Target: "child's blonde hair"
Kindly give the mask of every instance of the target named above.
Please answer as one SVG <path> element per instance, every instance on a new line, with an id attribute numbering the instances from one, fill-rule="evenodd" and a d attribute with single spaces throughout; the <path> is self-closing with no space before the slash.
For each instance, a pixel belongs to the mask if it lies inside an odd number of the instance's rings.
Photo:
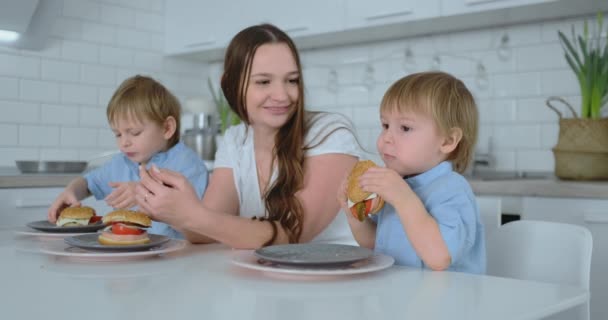
<path id="1" fill-rule="evenodd" d="M 463 173 L 471 161 L 477 139 L 478 129 L 478 111 L 473 97 L 462 81 L 449 74 L 442 72 L 422 72 L 409 75 L 399 80 L 392 85 L 385 94 L 382 100 L 380 110 L 382 112 L 406 112 L 423 113 L 431 116 L 442 134 L 448 134 L 452 128 L 460 128 L 462 132 L 462 138 L 453 152 L 448 155 L 448 160 L 452 161 L 455 171 Z"/>
<path id="2" fill-rule="evenodd" d="M 181 107 L 177 98 L 167 89 L 161 84 L 152 78 L 138 75 L 125 79 L 114 93 L 107 107 L 107 118 L 110 123 L 114 123 L 120 118 L 131 118 L 140 121 L 145 119 L 152 121 L 161 126 L 163 126 L 166 119 L 171 116 L 175 119 L 176 125 L 176 129 L 174 134 L 169 141 L 169 147 L 172 147 L 179 142 L 180 136 L 180 121 Z"/>

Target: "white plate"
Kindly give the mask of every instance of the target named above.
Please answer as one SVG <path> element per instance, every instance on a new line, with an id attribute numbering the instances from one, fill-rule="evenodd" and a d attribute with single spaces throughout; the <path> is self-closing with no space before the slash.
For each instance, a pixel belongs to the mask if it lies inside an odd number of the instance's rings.
<path id="1" fill-rule="evenodd" d="M 345 266 L 336 267 L 326 266 L 307 266 L 285 265 L 270 263 L 259 263 L 260 259 L 255 255 L 253 251 L 234 251 L 232 259 L 232 263 L 241 267 L 265 272 L 278 273 L 296 275 L 315 276 L 348 275 L 372 272 L 382 270 L 388 268 L 394 264 L 394 258 L 383 254 L 374 253 L 371 258 L 364 260 Z"/>
<path id="2" fill-rule="evenodd" d="M 146 251 L 122 252 L 91 251 L 71 246 L 62 241 L 54 241 L 46 243 L 40 248 L 40 252 L 51 255 L 68 257 L 80 260 L 110 261 L 137 258 L 148 257 L 169 253 L 184 249 L 187 245 L 186 240 L 171 239 L 170 241 Z"/>
<path id="3" fill-rule="evenodd" d="M 19 235 L 30 236 L 34 236 L 46 238 L 62 238 L 79 235 L 81 235 L 84 233 L 57 233 L 45 232 L 33 229 L 26 227 L 19 227 L 14 230 L 15 234 Z M 94 233 L 96 232 L 91 232 Z"/>

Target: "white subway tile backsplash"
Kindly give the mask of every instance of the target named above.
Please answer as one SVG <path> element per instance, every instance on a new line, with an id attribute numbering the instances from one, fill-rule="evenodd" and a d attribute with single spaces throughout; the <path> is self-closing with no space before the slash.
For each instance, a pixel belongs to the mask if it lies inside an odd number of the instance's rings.
<path id="1" fill-rule="evenodd" d="M 41 117 L 42 121 L 46 124 L 69 125 L 78 125 L 78 117 L 79 111 L 78 107 L 74 106 L 56 105 L 42 104 L 40 108 Z"/>
<path id="2" fill-rule="evenodd" d="M 516 114 L 515 101 L 511 99 L 493 99 L 491 100 L 481 100 L 477 103 L 479 114 L 479 118 L 481 122 L 486 123 L 510 123 L 514 122 L 516 118 Z"/>
<path id="3" fill-rule="evenodd" d="M 106 65 L 122 67 L 131 66 L 133 65 L 133 58 L 134 54 L 133 50 L 129 49 L 115 47 L 105 46 L 101 46 L 99 52 L 99 60 L 101 64 Z"/>
<path id="4" fill-rule="evenodd" d="M 54 148 L 50 149 L 46 148 L 40 148 L 40 160 L 47 161 L 79 161 L 79 153 L 78 149 L 60 148 Z"/>
<path id="5" fill-rule="evenodd" d="M 549 150 L 519 150 L 516 155 L 517 166 L 517 170 L 522 171 L 545 171 L 552 170 L 554 166 L 554 160 L 552 152 Z"/>
<path id="6" fill-rule="evenodd" d="M 87 20 L 98 21 L 100 18 L 100 5 L 94 1 L 86 0 L 64 0 L 63 13 L 64 16 L 69 17 Z"/>
<path id="7" fill-rule="evenodd" d="M 22 146 L 38 147 L 42 147 L 59 146 L 59 126 L 32 125 L 19 125 L 19 145 Z"/>
<path id="8" fill-rule="evenodd" d="M 0 99 L 18 99 L 19 97 L 19 80 L 15 78 L 11 78 L 5 77 L 0 76 Z"/>
<path id="9" fill-rule="evenodd" d="M 10 54 L 0 54 L 0 76 L 11 76 L 35 79 L 39 77 L 40 73 L 40 58 L 26 57 Z"/>
<path id="10" fill-rule="evenodd" d="M 556 146 L 558 140 L 559 130 L 559 125 L 556 123 L 552 123 L 550 124 L 545 124 L 541 125 L 541 147 L 545 150 L 549 150 Z"/>
<path id="11" fill-rule="evenodd" d="M 112 88 L 106 87 L 99 87 L 98 90 L 98 105 L 101 106 L 105 109 L 115 91 L 117 87 L 110 87 Z"/>
<path id="12" fill-rule="evenodd" d="M 337 93 L 337 101 L 339 106 L 351 106 L 349 107 L 365 106 L 369 104 L 369 90 L 365 87 L 361 85 L 355 86 L 344 86 L 340 87 Z"/>
<path id="13" fill-rule="evenodd" d="M 111 25 L 117 25 L 131 27 L 135 27 L 135 10 L 123 7 L 107 5 L 101 5 L 101 17 L 100 22 Z"/>
<path id="14" fill-rule="evenodd" d="M 537 45 L 518 48 L 515 50 L 516 59 L 519 71 L 531 71 L 563 68 L 568 67 L 563 56 L 563 50 L 557 42 L 552 42 L 550 43 L 545 43 Z"/>
<path id="15" fill-rule="evenodd" d="M 60 145 L 66 147 L 89 147 L 95 143 L 97 136 L 97 129 L 89 128 L 80 128 L 62 127 L 60 133 Z"/>
<path id="16" fill-rule="evenodd" d="M 97 95 L 97 88 L 94 86 L 71 84 L 61 84 L 61 101 L 64 103 L 71 103 L 89 105 L 97 105 L 98 98 Z"/>
<path id="17" fill-rule="evenodd" d="M 62 57 L 67 60 L 89 63 L 97 63 L 99 60 L 99 45 L 91 43 L 87 43 L 83 42 L 65 40 L 62 44 Z"/>
<path id="18" fill-rule="evenodd" d="M 163 55 L 159 53 L 152 52 L 148 52 L 136 51 L 134 57 L 134 67 L 140 67 L 144 68 L 146 67 L 151 70 L 157 71 L 161 71 L 163 68 Z"/>
<path id="19" fill-rule="evenodd" d="M 55 81 L 78 82 L 80 79 L 80 64 L 76 63 L 62 61 L 52 60 L 43 59 L 41 65 L 41 79 L 49 81 Z"/>
<path id="20" fill-rule="evenodd" d="M 0 123 L 0 146 L 14 146 L 18 145 L 18 126 L 14 124 L 4 124 Z"/>
<path id="21" fill-rule="evenodd" d="M 20 99 L 28 101 L 53 102 L 58 102 L 60 95 L 60 87 L 58 83 L 50 81 L 21 80 L 20 85 Z"/>
<path id="22" fill-rule="evenodd" d="M 116 70 L 112 67 L 84 64 L 86 65 L 82 65 L 81 72 L 81 83 L 85 84 L 102 85 L 106 85 L 111 86 L 115 84 L 116 76 Z"/>
<path id="23" fill-rule="evenodd" d="M 513 125 L 495 125 L 492 141 L 494 146 L 498 149 L 503 149 L 540 148 L 541 145 L 540 140 L 540 125 L 529 125 L 515 124 Z"/>
<path id="24" fill-rule="evenodd" d="M 546 105 L 546 99 L 540 98 L 534 98 L 532 99 L 521 99 L 517 101 L 517 117 L 518 121 L 523 122 L 543 123 L 552 122 L 556 122 L 558 115 Z"/>
<path id="25" fill-rule="evenodd" d="M 164 32 L 164 25 L 165 25 L 163 16 L 159 14 L 150 13 L 146 12 L 135 12 L 135 24 L 136 28 L 154 32 Z"/>
<path id="26" fill-rule="evenodd" d="M 117 35 L 116 27 L 110 25 L 106 25 L 97 23 L 93 23 L 85 22 L 82 26 L 82 36 L 83 40 L 94 43 L 106 44 L 113 45 L 116 43 L 116 33 Z"/>
<path id="27" fill-rule="evenodd" d="M 4 101 L 0 100 L 0 114 L 2 114 L 2 119 L 1 117 L 0 122 L 5 123 L 38 123 L 40 119 L 39 114 L 39 103 L 28 103 L 12 101 Z"/>
<path id="28" fill-rule="evenodd" d="M 495 159 L 495 170 L 506 171 L 517 170 L 516 154 L 515 151 L 507 151 L 497 150 L 492 153 Z"/>
<path id="29" fill-rule="evenodd" d="M 541 92 L 543 96 L 562 95 L 572 95 L 580 93 L 578 81 L 574 73 L 570 68 L 566 67 L 567 69 L 562 68 L 557 70 L 543 71 L 541 74 Z"/>
<path id="30" fill-rule="evenodd" d="M 310 87 L 310 86 L 305 89 L 305 103 L 307 108 L 314 110 L 331 110 L 337 107 L 337 93 L 331 91 L 326 87 Z"/>
<path id="31" fill-rule="evenodd" d="M 39 160 L 39 153 L 38 149 L 34 148 L 20 147 L 0 147 L 0 166 L 9 166 L 16 167 L 15 161 L 22 160 Z"/>
<path id="32" fill-rule="evenodd" d="M 353 108 L 353 119 L 352 117 L 353 122 L 357 124 L 357 127 L 366 128 L 378 128 L 381 126 L 380 119 L 380 114 L 379 107 L 375 106 L 371 107 L 365 107 Z"/>
<path id="33" fill-rule="evenodd" d="M 81 107 L 79 115 L 79 122 L 81 125 L 89 127 L 106 128 L 108 127 L 108 123 L 106 114 L 106 110 L 105 106 L 103 107 Z"/>
<path id="34" fill-rule="evenodd" d="M 117 28 L 116 37 L 116 45 L 124 47 L 138 49 L 151 49 L 151 40 L 150 33 L 143 31 L 136 30 L 124 28 Z"/>
<path id="35" fill-rule="evenodd" d="M 64 39 L 78 40 L 82 40 L 82 20 L 75 18 L 62 17 L 58 17 L 55 21 L 50 32 L 53 36 Z"/>
<path id="36" fill-rule="evenodd" d="M 507 98 L 537 96 L 540 92 L 540 77 L 539 73 L 533 72 L 521 72 L 523 73 L 514 74 L 496 75 L 493 80 L 494 95 L 498 97 L 505 97 Z"/>
<path id="37" fill-rule="evenodd" d="M 96 141 L 98 146 L 106 148 L 118 148 L 117 145 L 116 139 L 112 131 L 108 128 L 100 129 L 97 130 L 97 137 Z"/>
<path id="38" fill-rule="evenodd" d="M 497 48 L 502 42 L 504 35 L 507 35 L 508 41 L 507 45 L 514 47 L 521 47 L 527 45 L 534 45 L 539 43 L 542 41 L 541 32 L 541 26 L 538 24 L 524 24 L 522 25 L 513 25 L 508 27 L 504 29 L 498 28 L 496 33 L 497 37 L 495 39 L 493 48 Z"/>

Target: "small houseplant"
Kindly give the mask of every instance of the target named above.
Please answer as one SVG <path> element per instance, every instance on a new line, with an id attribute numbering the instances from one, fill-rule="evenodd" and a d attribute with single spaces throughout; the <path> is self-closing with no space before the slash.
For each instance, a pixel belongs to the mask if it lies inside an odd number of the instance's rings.
<path id="1" fill-rule="evenodd" d="M 217 108 L 218 113 L 219 117 L 219 134 L 223 135 L 226 129 L 231 126 L 239 124 L 241 121 L 237 114 L 234 113 L 231 108 L 223 94 L 221 88 L 217 89 L 218 90 L 214 89 L 212 82 L 210 78 L 208 78 L 208 82 L 209 90 L 212 96 L 214 102 Z"/>
<path id="2" fill-rule="evenodd" d="M 573 25 L 570 39 L 562 32 L 558 30 L 558 37 L 564 49 L 564 55 L 567 62 L 574 72 L 579 83 L 581 94 L 580 119 L 572 106 L 563 99 L 556 97 L 550 97 L 547 101 L 547 105 L 559 115 L 559 130 L 558 143 L 553 149 L 555 160 L 555 172 L 556 176 L 563 179 L 586 180 L 608 179 L 608 118 L 601 118 L 601 110 L 608 100 L 608 43 L 601 38 L 603 27 L 603 17 L 601 11 L 596 17 L 597 25 L 590 34 L 589 24 L 585 21 L 582 35 L 576 35 Z M 567 106 L 572 113 L 573 118 L 564 118 L 559 110 L 551 102 L 560 101 Z"/>

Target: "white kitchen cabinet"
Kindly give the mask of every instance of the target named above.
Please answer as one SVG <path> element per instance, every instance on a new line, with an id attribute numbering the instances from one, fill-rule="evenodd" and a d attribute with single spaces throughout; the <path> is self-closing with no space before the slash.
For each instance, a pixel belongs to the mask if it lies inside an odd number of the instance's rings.
<path id="1" fill-rule="evenodd" d="M 165 23 L 165 51 L 169 54 L 177 54 L 226 47 L 231 39 L 238 31 L 254 22 L 255 17 L 249 14 L 251 2 L 242 0 L 233 1 L 167 0 L 166 4 Z"/>
<path id="2" fill-rule="evenodd" d="M 441 16 L 448 16 L 469 13 L 517 7 L 536 4 L 552 2 L 556 2 L 556 0 L 442 0 L 441 7 Z"/>
<path id="3" fill-rule="evenodd" d="M 550 221 L 580 225 L 589 229 L 593 237 L 593 247 L 591 273 L 591 319 L 608 319 L 608 286 L 608 277 L 605 276 L 608 269 L 608 199 L 568 199 L 558 198 L 524 197 L 522 201 L 522 219 Z"/>
<path id="4" fill-rule="evenodd" d="M 0 228 L 24 226 L 28 222 L 46 219 L 48 209 L 57 196 L 62 192 L 64 188 L 9 188 L 5 189 L 0 189 Z M 89 206 L 94 208 L 98 215 L 103 215 L 113 210 L 102 201 L 97 201 L 92 196 L 83 201 L 83 205 Z"/>
<path id="5" fill-rule="evenodd" d="M 393 23 L 426 19 L 440 16 L 440 0 L 414 1 L 416 0 L 379 0 L 375 1 L 346 1 L 346 21 L 345 25 L 346 29 L 362 28 Z"/>
<path id="6" fill-rule="evenodd" d="M 262 23 L 270 23 L 277 26 L 294 38 L 308 35 L 339 31 L 343 29 L 344 15 L 344 7 L 343 0 L 330 1 L 318 0 L 311 0 L 303 2 L 294 2 L 278 0 L 263 0 L 254 2 L 243 0 L 224 1 L 194 0 L 168 0 L 166 4 L 165 29 L 165 50 L 167 54 L 182 54 L 196 51 L 213 50 L 220 50 L 226 47 L 234 36 L 241 30 L 249 26 Z"/>

